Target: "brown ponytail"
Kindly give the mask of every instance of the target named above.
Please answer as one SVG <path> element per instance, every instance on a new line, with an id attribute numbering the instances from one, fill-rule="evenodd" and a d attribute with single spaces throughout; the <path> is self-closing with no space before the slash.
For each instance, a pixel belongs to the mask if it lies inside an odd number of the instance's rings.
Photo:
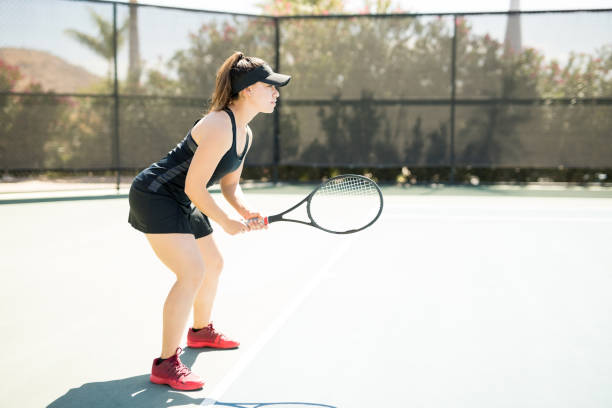
<path id="1" fill-rule="evenodd" d="M 242 52 L 236 52 L 227 58 L 218 70 L 216 76 L 216 81 L 208 113 L 221 110 L 228 107 L 232 100 L 236 100 L 240 95 L 232 95 L 232 80 L 240 73 L 250 71 L 266 63 L 258 58 L 245 56 Z"/>

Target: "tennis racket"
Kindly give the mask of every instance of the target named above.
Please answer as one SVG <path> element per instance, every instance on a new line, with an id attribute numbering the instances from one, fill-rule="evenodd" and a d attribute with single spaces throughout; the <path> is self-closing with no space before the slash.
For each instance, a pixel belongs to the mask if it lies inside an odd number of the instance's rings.
<path id="1" fill-rule="evenodd" d="M 281 213 L 263 218 L 263 224 L 268 225 L 274 222 L 285 221 L 308 225 L 330 233 L 341 234 L 346 234 L 358 232 L 372 225 L 379 217 L 383 208 L 383 198 L 381 190 L 375 182 L 365 176 L 347 174 L 333 177 L 320 185 L 301 201 L 292 207 Z M 295 210 L 302 205 L 306 206 L 308 221 L 299 220 L 294 218 L 285 218 L 285 215 Z"/>

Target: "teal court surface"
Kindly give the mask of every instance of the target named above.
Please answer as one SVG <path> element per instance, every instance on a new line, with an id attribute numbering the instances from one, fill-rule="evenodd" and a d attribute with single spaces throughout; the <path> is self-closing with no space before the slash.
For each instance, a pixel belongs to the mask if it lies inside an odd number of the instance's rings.
<path id="1" fill-rule="evenodd" d="M 3 359 L 1 407 L 187 407 L 210 406 L 239 407 L 428 407 L 432 408 L 573 407 L 612 407 L 612 255 L 612 194 L 608 191 L 534 191 L 506 189 L 418 188 L 384 188 L 385 207 L 377 224 L 357 234 L 340 237 L 298 224 L 278 223 L 268 229 L 231 238 L 216 225 L 215 237 L 226 259 L 212 319 L 216 327 L 242 343 L 240 349 L 224 351 L 186 349 L 181 359 L 207 382 L 202 391 L 180 392 L 148 382 L 151 362 L 160 352 L 161 310 L 174 276 L 155 257 L 143 235 L 127 225 L 128 202 L 124 195 L 108 196 L 99 192 L 87 197 L 77 194 L 45 200 L 42 195 L 0 195 L 1 313 Z M 252 207 L 273 215 L 300 201 L 312 186 L 250 189 L 245 194 Z M 227 208 L 220 193 L 213 197 Z"/>

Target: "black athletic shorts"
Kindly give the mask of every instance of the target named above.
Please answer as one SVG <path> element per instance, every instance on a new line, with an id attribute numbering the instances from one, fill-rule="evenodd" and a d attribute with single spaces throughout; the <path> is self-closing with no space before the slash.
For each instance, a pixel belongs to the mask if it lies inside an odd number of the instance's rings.
<path id="1" fill-rule="evenodd" d="M 193 234 L 196 239 L 209 235 L 213 232 L 209 219 L 198 209 L 192 205 L 186 205 L 181 203 L 170 195 L 159 193 L 151 192 L 139 189 L 132 185 L 129 194 L 129 201 L 130 209 L 128 221 L 134 228 L 142 232 L 151 234 L 164 233 L 182 233 Z"/>

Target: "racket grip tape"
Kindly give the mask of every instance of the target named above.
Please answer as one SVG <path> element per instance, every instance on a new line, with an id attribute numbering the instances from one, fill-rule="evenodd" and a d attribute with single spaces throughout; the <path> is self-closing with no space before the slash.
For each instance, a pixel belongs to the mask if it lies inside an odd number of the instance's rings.
<path id="1" fill-rule="evenodd" d="M 269 224 L 268 217 L 263 217 L 262 220 L 264 221 L 260 221 L 258 222 L 263 225 L 267 225 Z M 258 218 L 252 218 L 247 220 L 247 223 L 251 223 L 256 222 L 258 221 Z"/>

